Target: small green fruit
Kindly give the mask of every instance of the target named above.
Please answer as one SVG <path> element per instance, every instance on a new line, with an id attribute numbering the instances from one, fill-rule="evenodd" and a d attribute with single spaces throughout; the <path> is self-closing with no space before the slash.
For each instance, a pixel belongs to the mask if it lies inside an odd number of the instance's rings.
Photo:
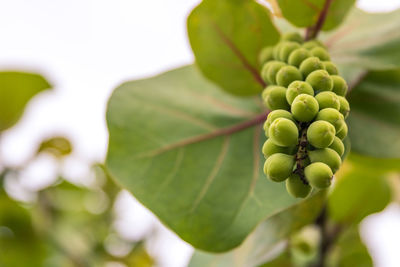
<path id="1" fill-rule="evenodd" d="M 323 70 L 315 70 L 307 76 L 306 82 L 307 82 L 313 87 L 314 91 L 320 92 L 325 91 L 332 91 L 333 86 L 333 82 L 331 77 L 327 71 Z"/>
<path id="2" fill-rule="evenodd" d="M 296 42 L 301 44 L 304 41 L 302 36 L 298 33 L 296 32 L 292 32 L 290 33 L 286 33 L 281 35 L 281 41 L 289 41 Z"/>
<path id="3" fill-rule="evenodd" d="M 350 111 L 350 107 L 349 103 L 346 99 L 346 98 L 342 96 L 338 96 L 339 101 L 340 105 L 340 107 L 339 112 L 343 115 L 345 119 L 348 117 Z"/>
<path id="4" fill-rule="evenodd" d="M 335 135 L 335 127 L 331 124 L 329 122 L 323 121 L 314 121 L 309 127 L 307 131 L 307 139 L 309 143 L 313 146 L 317 148 L 325 148 L 331 145 L 334 139 Z"/>
<path id="5" fill-rule="evenodd" d="M 268 157 L 274 154 L 279 153 L 288 154 L 292 154 L 293 152 L 293 148 L 291 147 L 284 147 L 278 146 L 274 143 L 273 143 L 271 139 L 267 139 L 263 146 L 262 151 L 265 157 Z"/>
<path id="6" fill-rule="evenodd" d="M 322 61 L 329 61 L 330 59 L 330 57 L 328 53 L 325 48 L 319 47 L 315 47 L 310 50 L 310 51 L 313 56 L 317 57 Z"/>
<path id="7" fill-rule="evenodd" d="M 348 86 L 345 80 L 340 76 L 336 75 L 332 75 L 331 77 L 333 82 L 333 86 L 332 91 L 338 95 L 341 96 L 345 96 L 347 92 L 348 88 Z"/>
<path id="8" fill-rule="evenodd" d="M 297 126 L 294 122 L 288 119 L 284 118 L 276 118 L 271 124 L 269 128 L 269 136 L 270 138 L 276 145 L 286 147 L 296 146 L 298 142 L 298 135 L 299 135 Z"/>
<path id="9" fill-rule="evenodd" d="M 273 49 L 272 45 L 267 47 L 263 48 L 260 53 L 258 58 L 260 65 L 264 65 L 267 62 L 273 59 L 273 53 L 272 55 Z"/>
<path id="10" fill-rule="evenodd" d="M 314 91 L 312 87 L 307 83 L 303 81 L 293 81 L 288 87 L 286 91 L 286 98 L 289 104 L 291 105 L 293 101 L 298 95 L 303 94 L 307 94 L 312 96 L 314 95 Z"/>
<path id="11" fill-rule="evenodd" d="M 298 174 L 291 174 L 287 180 L 286 181 L 286 188 L 289 194 L 294 197 L 297 198 L 303 198 L 307 197 L 310 193 L 312 189 L 311 186 L 303 182 Z"/>
<path id="12" fill-rule="evenodd" d="M 319 106 L 317 101 L 313 96 L 305 94 L 299 94 L 294 100 L 291 106 L 291 111 L 295 119 L 301 122 L 308 122 L 313 120 L 317 114 L 319 109 Z"/>
<path id="13" fill-rule="evenodd" d="M 324 66 L 326 71 L 331 75 L 338 75 L 338 70 L 335 64 L 330 61 L 323 61 Z"/>
<path id="14" fill-rule="evenodd" d="M 330 146 L 328 147 L 336 151 L 339 155 L 340 156 L 342 156 L 344 154 L 345 148 L 343 143 L 336 135 L 334 139 L 334 140 Z"/>
<path id="15" fill-rule="evenodd" d="M 304 171 L 305 175 L 306 178 L 312 187 L 320 189 L 326 188 L 330 186 L 333 175 L 332 171 L 329 167 L 329 166 L 324 163 L 320 162 L 316 162 L 307 166 Z"/>
<path id="16" fill-rule="evenodd" d="M 313 151 L 309 151 L 308 154 L 310 159 L 312 163 L 317 162 L 321 162 L 326 164 L 330 167 L 334 174 L 340 167 L 342 162 L 341 161 L 340 155 L 334 150 L 330 148 L 325 148 L 323 149 L 317 149 Z"/>
<path id="17" fill-rule="evenodd" d="M 331 123 L 335 128 L 337 134 L 342 128 L 344 124 L 344 117 L 338 110 L 331 108 L 326 108 L 319 111 L 315 120 L 317 121 L 322 120 Z"/>
<path id="18" fill-rule="evenodd" d="M 264 124 L 264 131 L 265 131 L 267 136 L 268 136 L 267 132 L 268 132 L 270 126 L 273 121 L 278 118 L 285 118 L 295 122 L 295 121 L 292 115 L 289 111 L 280 109 L 279 109 L 271 111 L 268 115 L 267 118 L 267 119 Z"/>
<path id="19" fill-rule="evenodd" d="M 298 69 L 296 67 L 292 66 L 283 66 L 278 72 L 276 76 L 276 80 L 277 84 L 281 86 L 286 87 L 291 83 L 294 81 L 298 80 L 302 80 L 302 75 Z"/>
<path id="20" fill-rule="evenodd" d="M 299 48 L 295 50 L 289 55 L 288 61 L 289 65 L 296 66 L 294 67 L 299 67 L 302 62 L 306 59 L 310 57 L 311 57 L 311 53 L 307 50 L 303 48 Z"/>
<path id="21" fill-rule="evenodd" d="M 320 41 L 316 40 L 312 40 L 305 42 L 303 45 L 304 48 L 310 50 L 316 47 L 323 47 L 323 48 L 325 47 Z"/>
<path id="22" fill-rule="evenodd" d="M 347 136 L 348 132 L 348 128 L 346 123 L 344 123 L 343 128 L 335 135 L 342 140 Z"/>
<path id="23" fill-rule="evenodd" d="M 324 65 L 319 58 L 315 57 L 310 57 L 306 59 L 300 64 L 300 65 L 299 69 L 305 79 L 310 73 L 311 73 L 317 70 L 324 70 Z"/>
<path id="24" fill-rule="evenodd" d="M 325 91 L 320 93 L 315 96 L 316 100 L 318 101 L 319 107 L 321 110 L 327 108 L 333 108 L 337 110 L 339 110 L 340 106 L 339 97 L 334 93 L 329 91 Z"/>
<path id="25" fill-rule="evenodd" d="M 288 62 L 288 59 L 291 53 L 298 48 L 300 48 L 300 44 L 296 42 L 285 42 L 282 46 L 279 52 L 279 58 L 281 61 Z"/>
<path id="26" fill-rule="evenodd" d="M 295 163 L 294 156 L 292 156 L 280 153 L 276 153 L 269 157 L 266 162 L 267 166 L 266 168 L 267 172 L 266 173 L 267 177 L 273 181 L 278 182 L 284 181 L 285 180 L 289 177 L 293 170 L 294 165 Z"/>
<path id="27" fill-rule="evenodd" d="M 269 64 L 269 67 L 268 67 L 266 76 L 267 80 L 266 82 L 270 84 L 271 85 L 277 84 L 276 81 L 276 76 L 280 69 L 286 65 L 285 63 L 278 61 L 271 61 L 271 64 L 270 62 L 266 63 Z"/>
<path id="28" fill-rule="evenodd" d="M 266 105 L 268 109 L 273 110 L 280 109 L 284 109 L 288 110 L 289 108 L 289 104 L 287 103 L 286 96 L 286 88 L 280 86 L 276 86 L 272 85 L 273 86 L 268 86 L 265 90 L 262 95 L 264 104 Z"/>

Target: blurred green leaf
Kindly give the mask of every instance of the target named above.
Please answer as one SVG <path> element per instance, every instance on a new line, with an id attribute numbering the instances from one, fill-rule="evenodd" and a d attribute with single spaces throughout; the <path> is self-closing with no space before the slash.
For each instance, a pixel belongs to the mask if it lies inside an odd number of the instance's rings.
<path id="1" fill-rule="evenodd" d="M 162 221 L 182 238 L 197 248 L 209 251 L 226 251 L 240 244 L 259 222 L 286 209 L 298 201 L 287 195 L 284 183 L 274 183 L 266 178 L 262 171 L 264 159 L 261 153 L 261 146 L 265 139 L 262 132 L 261 125 L 230 133 L 225 130 L 253 121 L 260 116 L 252 114 L 260 111 L 252 100 L 232 97 L 205 80 L 193 67 L 184 67 L 150 79 L 125 83 L 114 91 L 108 106 L 107 119 L 110 136 L 106 165 L 112 177 L 122 186 L 134 194 L 136 198 L 156 214 Z"/>
<path id="2" fill-rule="evenodd" d="M 356 266 L 369 267 L 374 267 L 371 256 L 369 254 L 368 250 L 361 240 L 357 227 L 352 227 L 352 228 L 345 230 L 340 236 L 338 240 L 334 246 L 327 259 L 327 267 L 352 267 Z"/>
<path id="3" fill-rule="evenodd" d="M 370 214 L 381 211 L 388 205 L 391 200 L 391 190 L 385 175 L 387 174 L 373 164 L 371 165 L 368 160 L 364 162 L 358 158 L 354 162 L 351 155 L 350 155 L 343 168 L 337 175 L 336 183 L 328 199 L 329 214 L 332 219 L 339 222 L 350 223 L 357 223 Z"/>
<path id="4" fill-rule="evenodd" d="M 349 134 L 353 150 L 359 153 L 382 158 L 400 158 L 400 69 L 387 71 L 370 72 L 357 87 L 352 90 L 348 97 L 350 103 L 351 109 L 350 115 L 348 119 L 349 129 Z"/>
<path id="5" fill-rule="evenodd" d="M 39 147 L 37 153 L 46 152 L 51 154 L 58 158 L 69 155 L 72 151 L 72 146 L 70 142 L 67 138 L 59 136 L 55 136 L 42 141 L 42 142 Z"/>
<path id="6" fill-rule="evenodd" d="M 201 4 L 193 10 L 188 19 L 187 23 L 189 39 L 198 65 L 204 75 L 230 93 L 238 95 L 253 95 L 261 92 L 264 86 L 264 83 L 259 75 L 260 67 L 257 59 L 260 51 L 264 46 L 271 45 L 277 42 L 279 38 L 279 33 L 271 21 L 269 11 L 263 6 L 252 0 L 203 0 Z"/>
<path id="7" fill-rule="evenodd" d="M 18 72 L 0 72 L 0 132 L 14 125 L 19 120 L 28 101 L 35 95 L 40 92 L 50 88 L 51 86 L 43 77 L 37 74 Z"/>
<path id="8" fill-rule="evenodd" d="M 298 27 L 307 27 L 315 25 L 322 10 L 326 0 L 277 0 L 283 16 L 290 22 Z M 354 4 L 356 0 L 334 0 L 331 4 L 324 24 L 322 30 L 331 30 L 341 24 L 347 14 Z"/>
<path id="9" fill-rule="evenodd" d="M 276 214 L 260 224 L 252 234 L 237 248 L 227 253 L 215 254 L 198 251 L 195 252 L 188 267 L 210 267 L 214 266 L 223 267 L 239 267 L 243 266 L 252 267 L 265 263 L 270 255 L 271 250 L 278 242 L 288 238 L 288 236 L 308 224 L 313 222 L 319 214 L 324 203 L 325 193 L 321 191 L 297 205 L 291 207 Z"/>
<path id="10" fill-rule="evenodd" d="M 332 60 L 337 63 L 349 65 L 355 67 L 359 67 L 371 70 L 380 70 L 398 68 L 400 67 L 400 9 L 394 11 L 389 13 L 368 13 L 357 9 L 353 9 L 345 23 L 336 31 L 329 36 L 326 41 L 332 56 Z"/>

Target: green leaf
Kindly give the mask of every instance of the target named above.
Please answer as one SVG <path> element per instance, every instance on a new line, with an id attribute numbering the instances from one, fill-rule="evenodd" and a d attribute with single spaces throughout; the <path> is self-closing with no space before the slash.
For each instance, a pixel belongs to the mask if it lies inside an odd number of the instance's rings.
<path id="1" fill-rule="evenodd" d="M 285 239 L 290 235 L 304 226 L 313 222 L 319 214 L 324 203 L 325 197 L 325 192 L 321 191 L 302 202 L 283 211 L 276 214 L 260 224 L 252 234 L 248 236 L 244 243 L 237 248 L 226 253 L 217 254 L 202 252 L 197 250 L 194 254 L 190 262 L 189 267 L 209 267 L 216 266 L 221 267 L 242 266 L 253 267 L 264 263 L 269 259 L 271 252 L 279 242 Z M 267 266 L 274 266 L 272 265 L 264 265 Z"/>
<path id="2" fill-rule="evenodd" d="M 326 1 L 327 0 L 277 0 L 283 16 L 291 23 L 298 27 L 307 27 L 315 25 Z M 334 0 L 331 4 L 324 24 L 322 30 L 331 30 L 341 24 L 347 14 L 354 4 L 356 0 Z"/>
<path id="3" fill-rule="evenodd" d="M 50 88 L 51 86 L 43 77 L 37 74 L 18 72 L 10 72 L 0 72 L 0 132 L 14 125 L 20 118 L 27 103 L 33 96 L 42 91 Z"/>
<path id="4" fill-rule="evenodd" d="M 394 11 L 389 13 L 368 13 L 355 8 L 349 16 L 344 25 L 327 38 L 326 43 L 328 45 L 333 61 L 337 63 L 346 64 L 355 67 L 360 67 L 371 70 L 380 70 L 398 68 L 400 67 L 400 31 L 398 30 L 400 26 L 400 9 Z"/>
<path id="5" fill-rule="evenodd" d="M 359 153 L 369 155 L 374 157 L 391 158 L 400 158 L 400 69 L 397 70 L 373 72 L 369 73 L 363 81 L 355 88 L 351 92 L 348 97 L 349 99 L 351 110 L 348 120 L 349 128 L 349 134 L 353 150 Z"/>
<path id="6" fill-rule="evenodd" d="M 265 7 L 252 0 L 203 0 L 201 4 L 193 10 L 188 19 L 187 24 L 189 38 L 194 54 L 196 58 L 196 62 L 203 74 L 209 79 L 216 83 L 225 90 L 233 94 L 240 95 L 253 95 L 261 92 L 265 85 L 259 74 L 261 67 L 257 60 L 260 50 L 265 46 L 271 45 L 277 42 L 279 38 L 279 33 L 271 21 L 269 12 Z"/>
<path id="7" fill-rule="evenodd" d="M 384 209 L 391 200 L 391 189 L 386 178 L 386 172 L 381 169 L 376 168 L 376 164 L 371 165 L 369 161 L 363 162 L 358 156 L 354 162 L 353 159 L 354 155 L 350 154 L 346 163 L 342 168 L 341 172 L 336 175 L 337 181 L 329 197 L 328 202 L 329 212 L 332 219 L 339 222 L 352 223 L 358 223 L 366 216 Z"/>
<path id="8" fill-rule="evenodd" d="M 106 165 L 112 177 L 159 217 L 162 221 L 182 238 L 197 248 L 209 251 L 225 251 L 238 246 L 259 222 L 281 211 L 298 202 L 287 194 L 284 183 L 275 183 L 268 180 L 263 173 L 264 158 L 261 153 L 261 146 L 265 140 L 261 125 L 265 117 L 254 100 L 234 97 L 222 91 L 206 80 L 192 67 L 184 67 L 150 79 L 130 82 L 121 85 L 113 94 L 108 106 L 107 119 L 110 136 Z"/>

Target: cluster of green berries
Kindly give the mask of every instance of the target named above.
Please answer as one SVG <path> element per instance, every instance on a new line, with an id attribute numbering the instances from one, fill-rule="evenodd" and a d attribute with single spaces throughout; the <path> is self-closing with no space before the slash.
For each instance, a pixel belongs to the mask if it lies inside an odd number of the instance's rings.
<path id="1" fill-rule="evenodd" d="M 297 33 L 291 33 L 282 36 L 281 40 L 276 46 L 264 48 L 260 55 L 260 60 L 263 66 L 261 73 L 262 78 L 269 85 L 262 93 L 263 102 L 270 111 L 264 126 L 265 133 L 268 138 L 263 146 L 262 151 L 266 159 L 264 166 L 264 171 L 268 178 L 276 182 L 286 181 L 286 189 L 292 196 L 303 198 L 308 196 L 313 188 L 320 189 L 329 187 L 334 174 L 339 168 L 341 164 L 341 157 L 344 153 L 344 145 L 342 141 L 347 135 L 348 130 L 345 120 L 350 110 L 348 102 L 345 97 L 348 87 L 344 79 L 338 75 L 337 67 L 330 61 L 330 57 L 325 47 L 319 42 L 315 40 L 304 42 L 303 38 Z"/>

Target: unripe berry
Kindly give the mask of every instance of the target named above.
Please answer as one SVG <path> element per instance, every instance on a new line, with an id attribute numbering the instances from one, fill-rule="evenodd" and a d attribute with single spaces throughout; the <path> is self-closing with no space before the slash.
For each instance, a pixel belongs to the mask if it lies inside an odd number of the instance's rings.
<path id="1" fill-rule="evenodd" d="M 338 70 L 335 64 L 330 61 L 323 61 L 324 66 L 326 71 L 331 75 L 338 75 Z"/>
<path id="2" fill-rule="evenodd" d="M 310 193 L 312 189 L 310 185 L 306 184 L 301 180 L 299 175 L 297 174 L 291 174 L 287 180 L 286 181 L 286 188 L 289 194 L 294 197 L 297 198 L 303 198 L 307 197 Z"/>
<path id="3" fill-rule="evenodd" d="M 286 33 L 282 35 L 281 36 L 281 41 L 291 41 L 299 43 L 301 43 L 303 42 L 303 38 L 299 33 L 295 32 L 290 32 L 292 33 Z"/>
<path id="4" fill-rule="evenodd" d="M 293 170 L 294 165 L 295 163 L 294 156 L 292 156 L 280 153 L 276 153 L 269 157 L 266 161 L 266 173 L 267 177 L 273 181 L 278 182 L 279 182 L 283 181 L 289 177 Z"/>
<path id="5" fill-rule="evenodd" d="M 348 128 L 346 123 L 344 123 L 343 128 L 335 135 L 342 140 L 347 136 L 348 132 Z"/>
<path id="6" fill-rule="evenodd" d="M 286 87 L 291 83 L 294 81 L 298 80 L 302 80 L 302 75 L 298 69 L 296 67 L 292 66 L 283 66 L 278 72 L 276 76 L 276 80 L 277 84 L 281 86 Z"/>
<path id="7" fill-rule="evenodd" d="M 272 55 L 273 49 L 272 45 L 267 47 L 264 47 L 261 51 L 258 58 L 260 65 L 262 65 L 269 61 L 273 59 L 273 53 Z"/>
<path id="8" fill-rule="evenodd" d="M 302 62 L 306 59 L 310 57 L 311 57 L 311 53 L 307 50 L 304 48 L 299 48 L 295 50 L 289 55 L 288 61 L 289 65 L 296 66 L 294 67 L 299 67 Z"/>
<path id="9" fill-rule="evenodd" d="M 319 106 L 317 101 L 313 96 L 305 94 L 299 94 L 294 100 L 291 106 L 291 111 L 295 119 L 301 122 L 307 122 L 312 121 L 317 114 L 319 109 Z"/>
<path id="10" fill-rule="evenodd" d="M 262 78 L 264 82 L 269 83 L 268 77 L 268 73 L 269 67 L 275 62 L 279 62 L 277 61 L 269 61 L 264 64 L 263 65 L 261 69 L 261 78 Z M 281 63 L 280 61 L 279 63 Z"/>
<path id="11" fill-rule="evenodd" d="M 298 129 L 295 123 L 292 121 L 288 119 L 284 118 L 279 118 L 274 120 L 271 124 L 269 128 L 269 136 L 270 138 L 276 145 L 289 147 L 297 145 L 298 139 Z"/>
<path id="12" fill-rule="evenodd" d="M 345 96 L 347 92 L 348 88 L 348 86 L 345 80 L 340 76 L 336 75 L 332 75 L 331 78 L 333 82 L 333 84 L 332 91 L 338 95 L 341 96 Z"/>
<path id="13" fill-rule="evenodd" d="M 307 139 L 309 143 L 313 146 L 317 148 L 325 148 L 331 145 L 334 139 L 335 135 L 335 127 L 331 124 L 329 122 L 323 121 L 314 121 L 309 127 L 307 131 Z"/>
<path id="14" fill-rule="evenodd" d="M 316 100 L 318 101 L 319 107 L 321 110 L 327 108 L 333 108 L 337 110 L 339 110 L 340 106 L 339 97 L 334 93 L 329 91 L 325 91 L 320 93 L 315 96 Z"/>
<path id="15" fill-rule="evenodd" d="M 345 97 L 339 96 L 338 97 L 340 105 L 340 107 L 339 112 L 343 115 L 345 119 L 347 118 L 350 111 L 350 106 L 348 102 Z"/>
<path id="16" fill-rule="evenodd" d="M 268 109 L 273 110 L 280 109 L 284 109 L 288 110 L 289 108 L 289 104 L 287 103 L 286 96 L 286 88 L 280 86 L 276 86 L 272 85 L 273 86 L 268 86 L 265 90 L 262 95 L 264 104 L 266 105 Z"/>
<path id="17" fill-rule="evenodd" d="M 300 65 L 299 69 L 305 79 L 310 73 L 311 73 L 317 70 L 324 70 L 324 65 L 320 60 L 319 58 L 315 57 L 310 57 L 306 59 L 300 64 Z"/>
<path id="18" fill-rule="evenodd" d="M 271 139 L 267 139 L 263 146 L 262 151 L 265 157 L 268 157 L 272 155 L 277 153 L 281 153 L 290 155 L 293 154 L 294 149 L 292 148 L 294 147 L 285 147 L 277 146 L 277 145 L 273 143 Z"/>
<path id="19" fill-rule="evenodd" d="M 267 76 L 266 74 L 267 81 L 270 85 L 277 84 L 276 81 L 276 76 L 280 69 L 286 65 L 285 63 L 277 61 L 270 61 L 272 62 L 269 66 L 267 72 Z M 268 62 L 267 64 L 269 64 Z"/>
<path id="20" fill-rule="evenodd" d="M 304 171 L 305 175 L 306 178 L 312 187 L 320 189 L 326 188 L 330 186 L 333 174 L 331 169 L 330 169 L 328 165 L 325 164 L 320 162 L 316 162 L 311 164 L 306 167 Z"/>
<path id="21" fill-rule="evenodd" d="M 336 151 L 339 155 L 340 156 L 342 156 L 344 154 L 345 148 L 343 143 L 340 138 L 339 139 L 336 135 L 334 139 L 334 140 L 330 146 L 328 147 Z"/>
<path id="22" fill-rule="evenodd" d="M 337 110 L 332 108 L 325 108 L 318 112 L 317 116 L 315 120 L 318 121 L 322 120 L 331 123 L 335 128 L 336 133 L 337 133 L 343 128 L 344 122 L 344 118 L 342 114 Z"/>
<path id="23" fill-rule="evenodd" d="M 333 87 L 333 82 L 331 77 L 327 71 L 323 70 L 317 70 L 310 73 L 307 77 L 306 82 L 307 82 L 313 87 L 314 91 L 318 92 L 327 91 L 331 91 Z"/>
<path id="24" fill-rule="evenodd" d="M 288 111 L 280 109 L 278 109 L 273 111 L 272 111 L 268 114 L 267 119 L 264 124 L 264 130 L 266 133 L 267 138 L 268 136 L 268 131 L 271 124 L 275 119 L 280 118 L 285 118 L 295 122 L 295 121 L 291 113 Z"/>
<path id="25" fill-rule="evenodd" d="M 312 163 L 317 162 L 321 162 L 327 164 L 331 169 L 334 174 L 340 167 L 342 162 L 341 161 L 340 155 L 334 150 L 330 148 L 325 148 L 323 149 L 317 149 L 313 151 L 309 151 L 308 154 L 310 159 Z"/>
<path id="26" fill-rule="evenodd" d="M 316 40 L 312 40 L 305 42 L 303 45 L 303 47 L 309 50 L 310 50 L 316 47 L 321 47 L 325 48 L 325 47 L 320 41 Z"/>
<path id="27" fill-rule="evenodd" d="M 279 58 L 281 61 L 288 62 L 289 55 L 295 50 L 298 48 L 300 48 L 300 44 L 299 44 L 296 42 L 285 42 L 282 46 L 279 52 Z"/>
<path id="28" fill-rule="evenodd" d="M 293 101 L 298 95 L 303 94 L 307 94 L 312 96 L 314 95 L 314 91 L 312 87 L 307 83 L 303 81 L 293 81 L 288 87 L 286 91 L 286 98 L 289 104 L 291 105 Z"/>
<path id="29" fill-rule="evenodd" d="M 273 49 L 273 57 L 275 60 L 279 60 L 279 56 L 281 45 L 282 47 L 283 42 L 280 42 L 274 46 Z"/>
<path id="30" fill-rule="evenodd" d="M 322 61 L 326 61 L 330 60 L 330 57 L 328 53 L 324 48 L 320 47 L 315 47 L 310 50 L 310 51 L 313 56 L 317 57 Z"/>

